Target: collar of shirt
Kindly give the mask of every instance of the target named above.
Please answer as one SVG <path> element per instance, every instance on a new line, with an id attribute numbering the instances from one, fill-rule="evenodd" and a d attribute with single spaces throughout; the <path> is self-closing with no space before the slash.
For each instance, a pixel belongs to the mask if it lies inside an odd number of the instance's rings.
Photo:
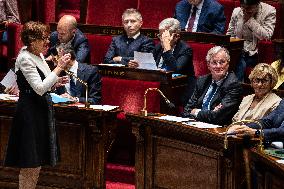
<path id="1" fill-rule="evenodd" d="M 224 78 L 220 79 L 222 80 L 214 81 L 212 78 L 212 83 L 215 82 L 219 88 L 228 75 L 228 72 L 227 72 Z"/>
<path id="2" fill-rule="evenodd" d="M 78 65 L 78 61 L 77 63 L 76 59 L 73 65 L 69 70 L 69 71 L 74 73 L 75 76 L 77 76 Z M 76 78 L 74 78 L 74 81 L 76 81 Z"/>
<path id="3" fill-rule="evenodd" d="M 134 40 L 138 38 L 140 34 L 140 32 L 139 32 L 131 38 L 135 39 Z"/>

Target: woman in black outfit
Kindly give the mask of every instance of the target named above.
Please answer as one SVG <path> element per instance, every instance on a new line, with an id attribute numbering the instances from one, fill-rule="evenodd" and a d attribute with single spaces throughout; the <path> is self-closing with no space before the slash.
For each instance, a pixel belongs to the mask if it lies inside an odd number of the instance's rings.
<path id="1" fill-rule="evenodd" d="M 35 189 L 41 166 L 46 165 L 56 166 L 59 156 L 59 152 L 57 139 L 56 135 L 52 103 L 49 92 L 53 87 L 61 85 L 65 83 L 65 79 L 57 77 L 66 67 L 70 61 L 70 54 L 63 56 L 59 61 L 56 68 L 51 72 L 41 53 L 47 50 L 49 41 L 49 27 L 38 22 L 28 22 L 23 27 L 21 35 L 22 42 L 25 46 L 20 51 L 15 64 L 15 71 L 17 75 L 17 82 L 20 92 L 15 115 L 11 129 L 4 165 L 10 167 L 16 167 L 20 168 L 19 181 L 19 189 Z"/>

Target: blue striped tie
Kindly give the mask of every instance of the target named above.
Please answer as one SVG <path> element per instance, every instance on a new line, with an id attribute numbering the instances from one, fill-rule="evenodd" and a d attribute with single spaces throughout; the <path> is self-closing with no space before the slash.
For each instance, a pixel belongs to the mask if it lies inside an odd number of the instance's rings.
<path id="1" fill-rule="evenodd" d="M 202 110 L 210 110 L 210 103 L 216 91 L 218 86 L 217 85 L 214 81 L 211 85 L 212 87 L 212 89 L 208 95 L 208 97 L 202 105 Z"/>

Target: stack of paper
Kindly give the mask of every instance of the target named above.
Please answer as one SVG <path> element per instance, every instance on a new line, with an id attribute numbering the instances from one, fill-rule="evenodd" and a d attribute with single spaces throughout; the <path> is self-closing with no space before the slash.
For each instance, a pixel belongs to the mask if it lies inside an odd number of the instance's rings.
<path id="1" fill-rule="evenodd" d="M 184 118 L 175 116 L 165 115 L 167 116 L 154 117 L 162 120 L 172 121 L 179 122 L 186 122 L 191 120 L 193 119 L 188 118 Z"/>
<path id="2" fill-rule="evenodd" d="M 184 124 L 195 127 L 200 128 L 205 128 L 203 129 L 212 128 L 217 128 L 222 126 L 207 123 L 195 121 L 193 122 L 187 122 L 182 124 Z"/>

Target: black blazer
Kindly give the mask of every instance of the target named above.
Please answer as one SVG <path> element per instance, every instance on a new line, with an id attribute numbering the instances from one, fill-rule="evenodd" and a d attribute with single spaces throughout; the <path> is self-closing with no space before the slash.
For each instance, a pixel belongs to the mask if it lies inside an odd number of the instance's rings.
<path id="1" fill-rule="evenodd" d="M 163 65 L 167 67 L 167 71 L 173 71 L 176 73 L 184 74 L 190 76 L 195 76 L 193 64 L 193 59 L 192 50 L 190 46 L 189 46 L 184 42 L 180 40 L 176 43 L 176 45 L 174 50 L 172 53 L 171 51 L 163 52 L 163 49 L 160 43 L 155 47 L 154 56 L 157 66 L 158 66 L 162 56 L 163 58 Z"/>
<path id="2" fill-rule="evenodd" d="M 225 125 L 231 123 L 232 118 L 237 111 L 239 106 L 242 99 L 242 89 L 241 85 L 233 72 L 229 72 L 227 76 L 221 85 L 218 89 L 211 102 L 210 110 L 201 110 L 198 114 L 195 120 L 216 124 L 221 125 Z M 192 117 L 191 110 L 195 108 L 201 109 L 204 97 L 212 81 L 212 77 L 210 73 L 197 79 L 196 86 L 193 94 L 189 100 L 182 114 L 183 117 Z M 215 107 L 222 103 L 222 108 L 217 111 L 213 111 Z"/>
<path id="3" fill-rule="evenodd" d="M 126 65 L 128 64 L 129 60 L 133 59 L 134 55 L 134 51 L 152 53 L 154 50 L 154 41 L 151 39 L 141 34 L 134 40 L 135 41 L 129 42 L 127 35 L 120 35 L 112 38 L 112 41 L 106 54 L 104 58 L 104 63 L 108 63 L 112 64 L 119 63 Z M 113 57 L 116 57 L 114 56 L 119 56 L 123 57 L 121 62 L 117 62 L 113 61 Z"/>
<path id="4" fill-rule="evenodd" d="M 88 40 L 84 35 L 78 28 L 75 33 L 75 36 L 72 42 L 71 43 L 72 47 L 73 47 L 76 54 L 76 60 L 79 62 L 90 63 L 90 51 L 89 47 Z M 58 32 L 56 31 L 54 32 L 52 32 L 50 36 L 50 47 L 46 56 L 48 56 L 52 54 L 54 55 L 58 55 L 57 54 L 56 46 L 60 43 L 58 39 Z"/>
<path id="5" fill-rule="evenodd" d="M 282 100 L 276 109 L 271 112 L 271 113 L 259 120 L 260 122 L 263 126 L 264 130 L 264 138 L 266 142 L 279 141 L 284 141 L 284 100 Z M 259 125 L 255 124 L 248 124 L 248 126 L 252 128 L 258 129 L 260 128 Z"/>

